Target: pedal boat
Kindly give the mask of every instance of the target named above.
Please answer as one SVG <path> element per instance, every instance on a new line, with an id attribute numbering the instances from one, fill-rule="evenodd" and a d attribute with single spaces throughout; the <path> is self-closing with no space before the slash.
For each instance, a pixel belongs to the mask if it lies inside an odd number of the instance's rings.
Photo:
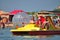
<path id="1" fill-rule="evenodd" d="M 12 29 L 9 31 L 11 31 L 13 35 L 60 35 L 60 30 L 54 30 L 56 31 L 51 30 L 47 30 L 45 29 L 41 31 L 40 28 L 41 27 L 38 27 L 34 24 L 28 24 L 23 27 L 21 27 L 16 29 Z"/>

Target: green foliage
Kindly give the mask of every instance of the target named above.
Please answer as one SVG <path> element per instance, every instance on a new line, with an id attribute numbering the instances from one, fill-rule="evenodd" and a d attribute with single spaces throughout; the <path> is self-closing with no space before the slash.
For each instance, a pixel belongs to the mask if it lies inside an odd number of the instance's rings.
<path id="1" fill-rule="evenodd" d="M 60 11 L 60 9 L 54 9 L 54 11 Z"/>
<path id="2" fill-rule="evenodd" d="M 29 16 L 30 15 L 34 15 L 36 13 L 34 12 L 27 12 Z"/>

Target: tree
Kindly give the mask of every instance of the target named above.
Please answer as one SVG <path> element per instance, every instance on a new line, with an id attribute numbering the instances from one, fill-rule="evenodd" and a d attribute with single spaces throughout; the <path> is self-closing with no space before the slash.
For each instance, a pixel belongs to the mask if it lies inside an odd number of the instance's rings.
<path id="1" fill-rule="evenodd" d="M 58 11 L 56 12 L 60 11 L 60 6 L 57 7 L 57 8 L 52 11 Z"/>

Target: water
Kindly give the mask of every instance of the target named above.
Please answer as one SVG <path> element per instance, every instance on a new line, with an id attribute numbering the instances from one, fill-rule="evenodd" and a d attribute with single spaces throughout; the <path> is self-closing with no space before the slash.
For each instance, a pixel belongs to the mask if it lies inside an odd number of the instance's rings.
<path id="1" fill-rule="evenodd" d="M 60 35 L 52 35 L 46 36 L 46 35 L 34 36 L 13 36 L 11 32 L 10 33 L 10 28 L 6 28 L 4 29 L 0 29 L 0 40 L 59 40 L 60 39 Z"/>

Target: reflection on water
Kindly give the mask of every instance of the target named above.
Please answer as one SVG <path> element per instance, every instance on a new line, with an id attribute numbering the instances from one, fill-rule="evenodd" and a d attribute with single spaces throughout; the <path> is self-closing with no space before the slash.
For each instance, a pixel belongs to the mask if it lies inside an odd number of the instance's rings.
<path id="1" fill-rule="evenodd" d="M 22 36 L 25 38 L 47 38 L 55 36 L 53 35 L 47 35 L 49 36 L 45 35 L 38 35 L 36 36 Z"/>
<path id="2" fill-rule="evenodd" d="M 56 40 L 60 39 L 60 35 L 44 35 L 32 36 L 16 36 L 12 35 L 11 31 L 10 33 L 10 28 L 6 28 L 4 29 L 0 29 L 0 40 Z"/>

